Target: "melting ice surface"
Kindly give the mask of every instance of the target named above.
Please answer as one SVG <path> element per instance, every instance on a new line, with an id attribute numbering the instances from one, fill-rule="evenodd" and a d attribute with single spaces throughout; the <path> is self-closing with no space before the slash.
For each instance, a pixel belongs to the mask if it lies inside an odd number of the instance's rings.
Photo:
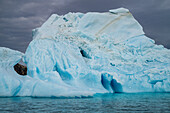
<path id="1" fill-rule="evenodd" d="M 26 96 L 49 97 L 58 97 L 62 96 L 67 97 L 74 97 L 91 96 L 96 93 L 135 92 L 170 92 L 170 51 L 161 45 L 156 45 L 154 41 L 146 36 L 145 35 L 141 26 L 134 18 L 128 9 L 120 8 L 104 13 L 90 12 L 85 14 L 81 13 L 70 13 L 61 16 L 54 14 L 39 28 L 33 30 L 33 38 L 24 55 L 23 53 L 5 48 L 0 48 L 0 96 Z M 18 63 L 22 59 L 26 64 L 28 69 L 27 76 L 20 76 L 14 71 L 13 66 Z"/>

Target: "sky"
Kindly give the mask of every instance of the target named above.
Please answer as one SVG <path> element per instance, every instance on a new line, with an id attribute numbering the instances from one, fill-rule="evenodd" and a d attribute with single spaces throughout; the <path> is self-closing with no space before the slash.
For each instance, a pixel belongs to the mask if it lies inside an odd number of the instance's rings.
<path id="1" fill-rule="evenodd" d="M 159 44 L 166 46 L 165 47 L 170 49 L 170 0 L 0 0 L 0 47 L 6 47 L 24 52 L 32 39 L 32 29 L 39 27 L 46 21 L 51 14 L 56 14 L 63 15 L 69 12 L 84 12 L 82 13 L 91 12 L 106 12 L 110 9 L 113 9 L 121 7 L 128 8 L 138 22 L 142 25 L 147 36 L 155 40 L 156 43 Z"/>

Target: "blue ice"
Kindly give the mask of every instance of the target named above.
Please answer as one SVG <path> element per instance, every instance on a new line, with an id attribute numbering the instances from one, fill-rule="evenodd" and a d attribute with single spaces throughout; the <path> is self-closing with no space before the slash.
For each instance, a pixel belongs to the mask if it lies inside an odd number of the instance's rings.
<path id="1" fill-rule="evenodd" d="M 170 51 L 161 45 L 156 45 L 154 41 L 146 36 L 141 25 L 137 22 L 128 9 L 121 8 L 119 9 L 109 10 L 109 12 L 101 13 L 96 12 L 82 13 L 69 13 L 61 16 L 54 14 L 40 27 L 33 30 L 33 38 L 24 54 L 20 52 L 6 48 L 0 47 L 0 96 L 24 96 L 47 97 L 73 97 L 92 96 L 97 93 L 119 93 L 123 92 L 127 93 L 136 92 L 170 92 Z M 20 76 L 14 71 L 13 66 L 21 60 L 27 65 L 27 76 Z"/>

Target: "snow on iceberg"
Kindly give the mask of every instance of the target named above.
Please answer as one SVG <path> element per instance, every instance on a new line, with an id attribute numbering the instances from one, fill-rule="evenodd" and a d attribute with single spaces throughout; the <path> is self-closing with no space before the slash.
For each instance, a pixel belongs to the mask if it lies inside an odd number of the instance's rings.
<path id="1" fill-rule="evenodd" d="M 48 97 L 57 96 L 88 96 L 96 93 L 119 92 L 170 92 L 170 51 L 161 45 L 156 45 L 154 41 L 146 36 L 145 35 L 141 26 L 134 18 L 128 9 L 121 8 L 119 9 L 111 10 L 105 13 L 90 12 L 85 14 L 81 13 L 69 13 L 61 16 L 54 14 L 39 28 L 33 30 L 33 39 L 30 43 L 22 60 L 27 64 L 27 72 L 28 76 L 24 77 L 20 77 L 19 75 L 14 76 L 6 71 L 7 75 L 5 79 L 2 73 L 1 75 L 2 81 L 0 90 L 2 90 L 0 96 L 5 96 L 8 92 L 8 96 L 44 96 Z M 16 84 L 9 90 L 7 83 Z M 7 78 L 13 79 L 16 81 L 6 81 Z M 2 65 L 0 72 L 4 73 Z M 14 61 L 8 61 L 6 65 Z M 15 57 L 13 60 L 16 61 Z M 13 73 L 12 67 L 11 69 Z"/>

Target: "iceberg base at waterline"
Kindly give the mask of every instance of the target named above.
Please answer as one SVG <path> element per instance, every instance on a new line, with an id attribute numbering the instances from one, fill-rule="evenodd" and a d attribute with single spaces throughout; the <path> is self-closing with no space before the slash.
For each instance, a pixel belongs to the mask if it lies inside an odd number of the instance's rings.
<path id="1" fill-rule="evenodd" d="M 141 25 L 136 21 L 128 9 L 120 8 L 119 9 L 109 10 L 109 12 L 101 13 L 96 12 L 82 13 L 69 13 L 61 16 L 54 14 L 40 27 L 33 30 L 33 39 L 30 43 L 25 53 L 25 54 L 17 51 L 2 47 L 0 49 L 0 96 L 22 96 L 45 97 L 85 97 L 92 96 L 97 93 L 116 93 L 151 92 L 170 92 L 170 51 L 161 45 L 156 45 L 154 41 L 146 36 Z M 20 76 L 14 69 L 14 66 L 21 60 L 27 65 L 27 76 Z"/>

